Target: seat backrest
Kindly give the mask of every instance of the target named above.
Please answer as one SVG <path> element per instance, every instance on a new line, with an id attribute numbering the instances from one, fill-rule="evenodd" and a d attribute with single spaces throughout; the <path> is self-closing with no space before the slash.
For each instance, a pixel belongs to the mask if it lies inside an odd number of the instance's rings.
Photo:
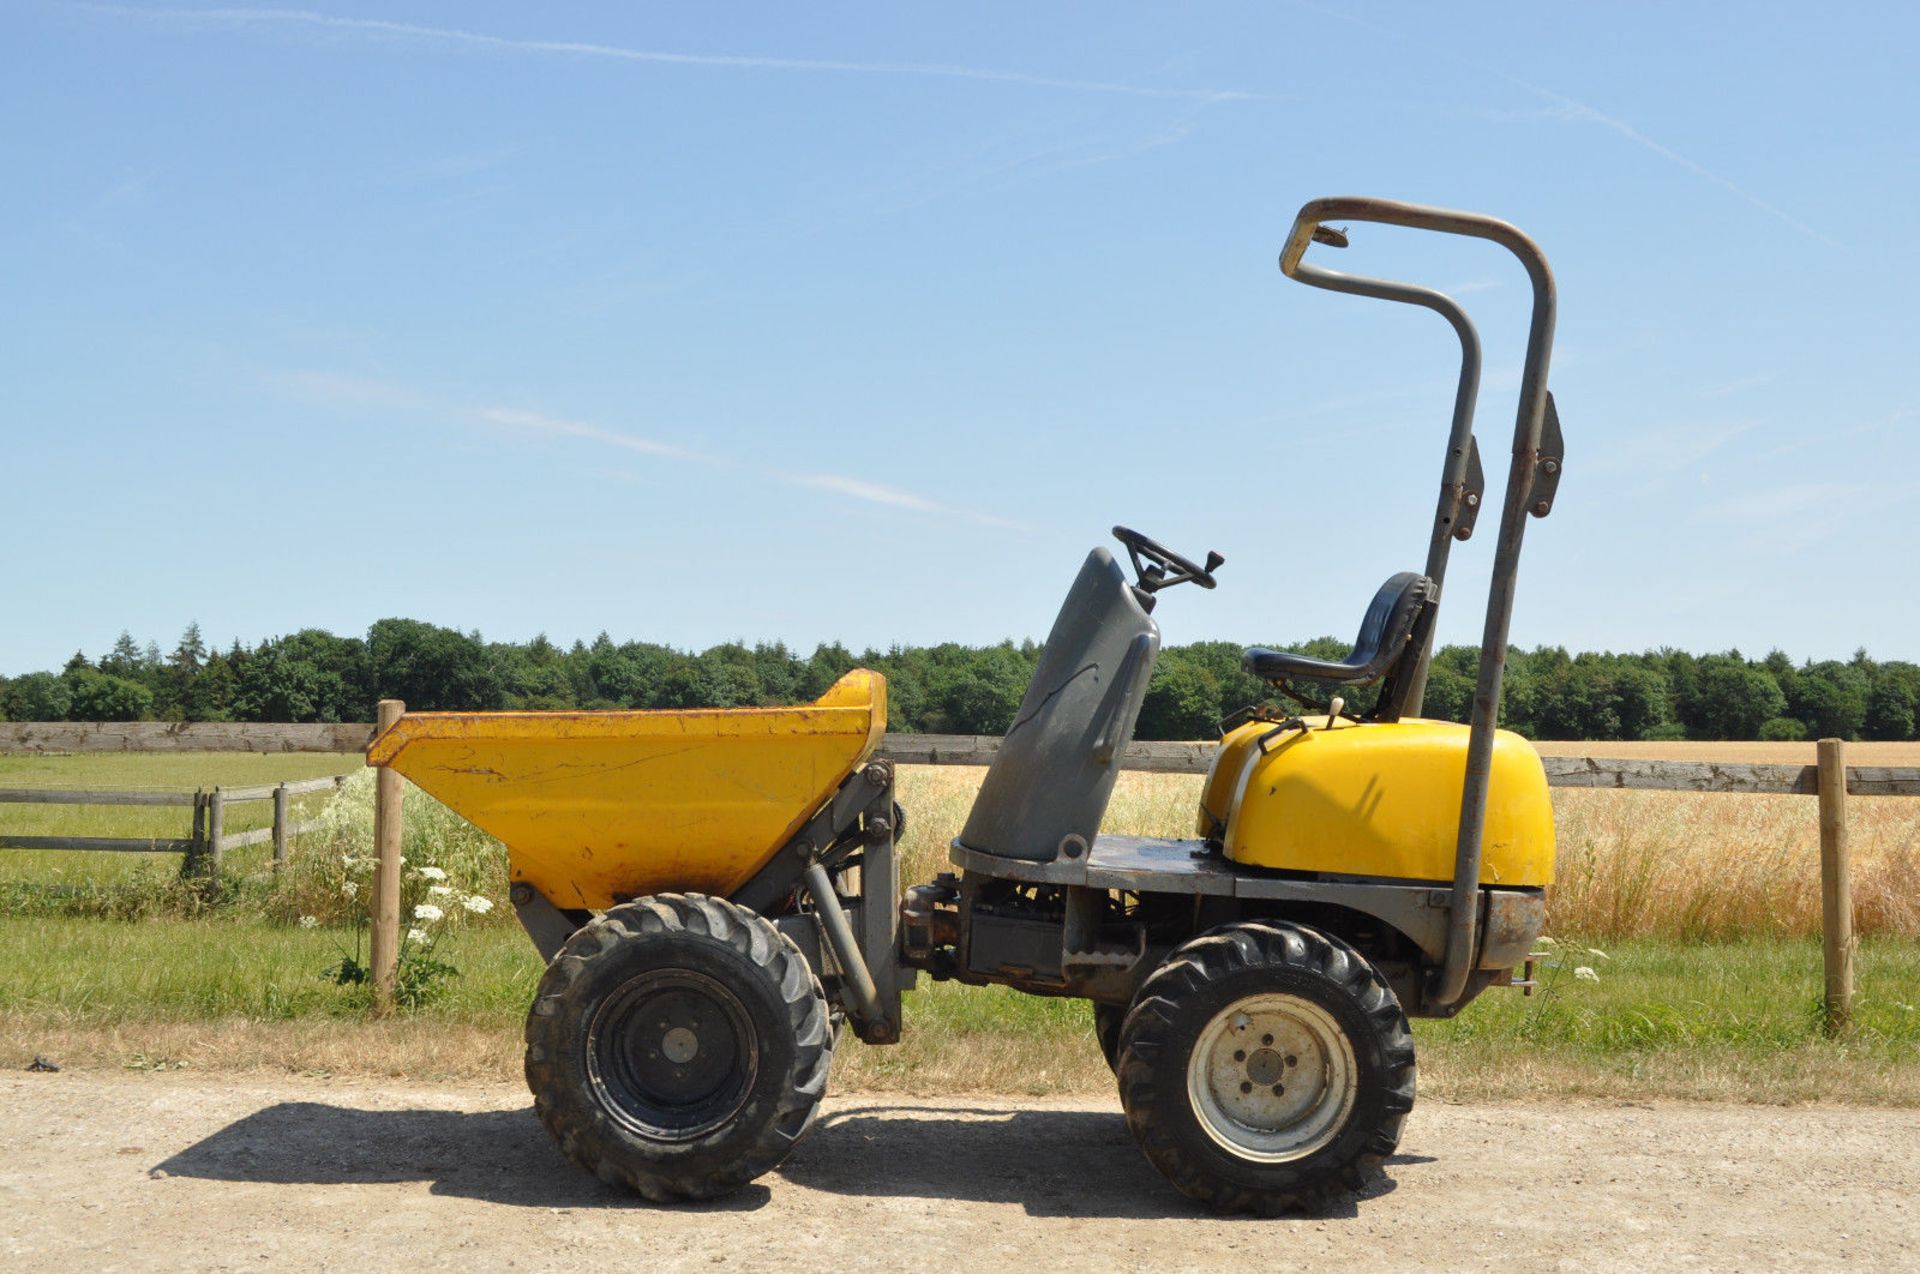
<path id="1" fill-rule="evenodd" d="M 1376 593 L 1366 612 L 1347 663 L 1365 670 L 1359 684 L 1366 684 L 1390 671 L 1390 666 L 1404 656 L 1408 638 L 1422 609 L 1433 597 L 1434 589 L 1428 577 L 1412 572 L 1401 572 L 1390 577 Z"/>
<path id="2" fill-rule="evenodd" d="M 1415 682 L 1414 672 L 1425 649 L 1437 606 L 1438 590 L 1431 580 L 1420 574 L 1405 572 L 1390 577 L 1377 591 L 1366 612 L 1353 648 L 1345 660 L 1334 662 L 1295 653 L 1254 648 L 1244 652 L 1243 665 L 1249 673 L 1280 685 L 1296 681 L 1312 681 L 1331 686 L 1364 686 L 1386 678 L 1370 720 L 1396 721 L 1404 712 Z"/>

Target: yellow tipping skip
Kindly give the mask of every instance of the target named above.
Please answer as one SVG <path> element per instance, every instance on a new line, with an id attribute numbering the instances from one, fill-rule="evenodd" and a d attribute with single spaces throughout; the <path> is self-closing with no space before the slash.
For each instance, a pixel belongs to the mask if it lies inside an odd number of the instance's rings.
<path id="1" fill-rule="evenodd" d="M 671 890 L 729 895 L 755 874 L 879 745 L 887 720 L 885 679 L 868 669 L 848 673 L 811 706 L 670 711 L 408 713 L 370 744 L 368 764 L 389 766 L 509 847 L 512 880 L 529 883 L 561 908 L 604 909 L 623 899 Z"/>
<path id="2" fill-rule="evenodd" d="M 1423 720 L 1377 723 L 1338 721 L 1327 731 L 1324 718 L 1306 718 L 1312 729 L 1274 734 L 1263 756 L 1258 741 L 1275 729 L 1271 722 L 1250 722 L 1224 738 L 1204 790 L 1198 830 L 1203 837 L 1220 837 L 1228 859 L 1250 866 L 1436 882 L 1452 880 L 1468 735 L 1467 726 Z M 1495 739 L 1483 842 L 1482 884 L 1543 887 L 1553 879 L 1554 837 L 1550 796 L 1543 766 L 1533 748 L 1517 734 L 1498 730 Z"/>

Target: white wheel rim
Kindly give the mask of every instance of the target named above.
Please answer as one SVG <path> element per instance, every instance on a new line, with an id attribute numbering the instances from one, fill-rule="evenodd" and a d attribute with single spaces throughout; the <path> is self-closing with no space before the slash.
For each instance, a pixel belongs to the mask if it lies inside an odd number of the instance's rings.
<path id="1" fill-rule="evenodd" d="M 1357 1068 L 1351 1041 L 1330 1013 L 1311 1001 L 1288 994 L 1264 994 L 1241 999 L 1214 1017 L 1201 1032 L 1190 1055 L 1187 1077 L 1188 1099 L 1201 1127 L 1216 1144 L 1238 1158 L 1267 1163 L 1305 1158 L 1331 1142 L 1345 1125 L 1357 1098 Z"/>

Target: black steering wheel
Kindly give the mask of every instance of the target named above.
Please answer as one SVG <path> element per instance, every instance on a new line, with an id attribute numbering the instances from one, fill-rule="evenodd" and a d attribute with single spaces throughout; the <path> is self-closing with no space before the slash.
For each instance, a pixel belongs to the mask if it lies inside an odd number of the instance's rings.
<path id="1" fill-rule="evenodd" d="M 1128 550 L 1141 590 L 1149 594 L 1180 583 L 1192 582 L 1208 589 L 1216 588 L 1217 582 L 1212 572 L 1224 564 L 1225 558 L 1217 552 L 1209 552 L 1204 568 L 1132 529 L 1116 525 L 1111 532 Z"/>

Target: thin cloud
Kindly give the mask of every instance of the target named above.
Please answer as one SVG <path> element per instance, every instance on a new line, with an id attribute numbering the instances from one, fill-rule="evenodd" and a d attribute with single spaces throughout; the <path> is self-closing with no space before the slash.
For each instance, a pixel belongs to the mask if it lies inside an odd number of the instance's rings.
<path id="1" fill-rule="evenodd" d="M 1893 491 L 1876 491 L 1867 485 L 1855 483 L 1813 482 L 1742 493 L 1703 507 L 1690 519 L 1698 525 L 1720 528 L 1739 536 L 1748 547 L 1797 552 L 1831 539 L 1850 528 L 1863 513 L 1870 513 L 1897 498 Z"/>
<path id="2" fill-rule="evenodd" d="M 564 419 L 529 410 L 499 407 L 467 408 L 474 417 L 487 423 L 590 440 L 642 454 L 680 460 L 699 461 L 709 458 L 680 447 L 608 429 L 588 423 Z"/>
<path id="3" fill-rule="evenodd" d="M 755 55 L 693 54 L 586 42 L 513 38 L 456 28 L 431 26 L 380 19 L 339 16 L 312 11 L 263 8 L 170 9 L 145 10 L 112 5 L 94 5 L 96 11 L 180 21 L 276 24 L 421 39 L 468 46 L 534 53 L 566 55 L 627 62 L 731 69 L 926 77 L 1004 83 L 1032 87 L 1141 97 L 1212 102 L 1266 100 L 1266 95 L 1230 90 L 1166 88 L 1107 81 L 1083 80 L 996 69 L 932 63 L 806 59 Z"/>
<path id="4" fill-rule="evenodd" d="M 906 509 L 918 512 L 938 512 L 941 506 L 918 495 L 901 489 L 839 475 L 814 473 L 783 475 L 785 480 L 794 485 L 827 491 L 886 506 Z"/>
<path id="5" fill-rule="evenodd" d="M 414 409 L 432 408 L 439 405 L 432 396 L 412 387 L 382 380 L 309 370 L 271 370 L 264 374 L 269 382 L 307 397 L 341 405 Z"/>
<path id="6" fill-rule="evenodd" d="M 1597 475 L 1614 474 L 1645 475 L 1640 490 L 1647 490 L 1699 464 L 1758 426 L 1756 421 L 1670 424 L 1635 432 L 1607 443 L 1591 462 L 1591 471 Z"/>
<path id="7" fill-rule="evenodd" d="M 1134 138 L 1117 143 L 1107 141 L 1048 147 L 1002 166 L 1003 171 L 1025 170 L 1031 174 L 1041 174 L 1097 166 L 1131 159 L 1150 152 L 1183 143 L 1195 134 L 1201 116 L 1217 103 L 1217 99 L 1209 99 L 1181 108 L 1176 117 Z"/>
<path id="8" fill-rule="evenodd" d="M 276 370 L 265 373 L 265 380 L 284 389 L 334 405 L 394 409 L 427 413 L 471 424 L 549 434 L 590 442 L 665 461 L 735 467 L 736 461 L 590 423 L 517 407 L 462 404 L 411 386 L 380 380 L 307 370 Z M 800 473 L 764 470 L 765 478 L 867 503 L 921 515 L 962 520 L 999 529 L 1024 530 L 1023 524 L 996 515 L 943 504 L 911 491 L 842 474 L 816 472 Z"/>
<path id="9" fill-rule="evenodd" d="M 984 525 L 1013 530 L 1025 529 L 1020 524 L 994 515 L 947 506 L 910 491 L 843 475 L 823 473 L 781 473 L 774 475 L 792 485 L 824 491 L 881 506 L 925 514 L 955 516 Z"/>
<path id="10" fill-rule="evenodd" d="M 309 370 L 273 370 L 264 374 L 269 382 L 307 397 L 335 405 L 396 409 L 431 413 L 464 421 L 584 439 L 645 455 L 684 461 L 705 461 L 711 458 L 685 448 L 585 422 L 562 418 L 522 408 L 464 404 L 412 386 L 384 380 Z"/>
<path id="11" fill-rule="evenodd" d="M 1514 77 L 1505 76 L 1510 82 L 1559 105 L 1571 120 L 1591 122 L 1611 130 L 1690 172 L 1722 187 L 1808 237 L 1835 249 L 1845 249 L 1846 245 L 1827 235 L 1723 175 L 1645 135 L 1628 123 L 1584 103 Z"/>
<path id="12" fill-rule="evenodd" d="M 1841 428 L 1830 426 L 1803 428 L 1792 441 L 1776 446 L 1761 457 L 1766 460 L 1772 460 L 1817 446 L 1830 449 L 1842 441 L 1854 441 L 1905 426 L 1908 421 L 1920 418 L 1920 409 L 1902 408 L 1873 419 Z"/>
<path id="13" fill-rule="evenodd" d="M 1797 516 L 1821 509 L 1847 510 L 1869 492 L 1870 488 L 1863 483 L 1811 482 L 1749 492 L 1728 497 L 1704 507 L 1699 511 L 1698 521 L 1733 524 L 1758 521 L 1770 522 Z"/>
<path id="14" fill-rule="evenodd" d="M 1472 58 L 1444 50 L 1438 50 L 1447 60 L 1480 74 L 1491 74 L 1554 105 L 1545 114 L 1549 117 L 1597 124 L 1618 134 L 1691 173 L 1720 186 L 1806 236 L 1831 247 L 1844 250 L 1846 246 L 1714 170 L 1645 135 L 1630 124 L 1578 100 L 1564 96 Z M 1343 10 L 1314 4 L 1306 0 L 1293 0 L 1296 7 L 1360 28 L 1404 45 L 1409 43 L 1406 33 L 1354 15 Z M 1540 117 L 1540 112 L 1481 111 L 1488 118 L 1521 120 Z M 1431 56 L 1436 50 L 1422 46 L 1422 55 Z"/>
<path id="15" fill-rule="evenodd" d="M 523 150 L 518 144 L 447 155 L 422 161 L 401 170 L 395 175 L 399 181 L 426 182 L 447 181 L 467 178 L 492 169 L 517 157 Z"/>
<path id="16" fill-rule="evenodd" d="M 1739 378 L 1700 389 L 1696 396 L 1705 399 L 1713 399 L 1729 397 L 1768 385 L 1778 378 L 1772 372 Z"/>

